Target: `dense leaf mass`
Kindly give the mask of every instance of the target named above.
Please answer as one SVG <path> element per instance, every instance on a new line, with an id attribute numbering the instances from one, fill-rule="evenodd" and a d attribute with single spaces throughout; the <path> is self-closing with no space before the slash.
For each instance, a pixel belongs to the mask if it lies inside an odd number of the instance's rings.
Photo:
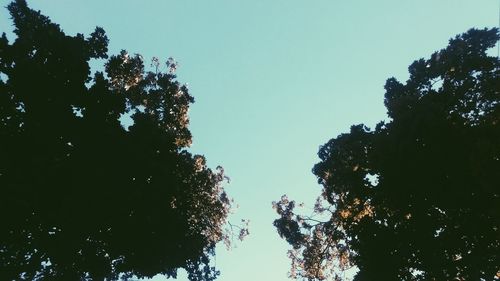
<path id="1" fill-rule="evenodd" d="M 373 131 L 362 125 L 352 126 L 351 131 L 331 140 L 320 148 L 319 155 L 321 162 L 314 166 L 313 171 L 323 188 L 322 196 L 317 200 L 314 216 L 300 216 L 294 212 L 294 202 L 285 197 L 273 205 L 281 217 L 274 223 L 280 233 L 293 247 L 289 254 L 292 259 L 292 275 L 311 280 L 323 280 L 330 274 L 335 280 L 345 279 L 338 273 L 355 265 L 359 270 L 353 280 L 497 280 L 500 276 L 499 270 L 500 236 L 499 230 L 500 214 L 500 69 L 499 59 L 488 55 L 487 51 L 499 41 L 498 29 L 471 30 L 450 40 L 448 47 L 435 53 L 428 59 L 416 60 L 409 68 L 410 78 L 403 84 L 393 78 L 387 79 L 385 101 L 390 120 L 379 123 Z"/>
<path id="2" fill-rule="evenodd" d="M 0 41 L 0 280 L 114 280 L 131 276 L 150 277 L 159 273 L 175 278 L 178 267 L 186 269 L 191 280 L 213 280 L 218 273 L 210 264 L 215 244 L 226 237 L 223 230 L 230 203 L 221 185 L 224 179 L 222 168 L 213 171 L 206 166 L 204 157 L 185 151 L 192 141 L 188 128 L 188 106 L 194 101 L 185 86 L 176 81 L 175 62 L 169 59 L 164 67 L 157 59 L 153 60 L 152 71 L 146 71 L 141 56 L 123 52 L 106 60 L 105 73 L 97 72 L 92 79 L 89 64 L 90 59 L 107 59 L 107 38 L 102 28 L 97 28 L 89 37 L 65 35 L 60 27 L 41 14 L 28 8 L 24 0 L 18 0 L 8 5 L 15 27 L 15 40 L 11 44 L 4 33 Z M 119 121 L 122 116 L 130 116 L 133 121 L 127 127 Z"/>

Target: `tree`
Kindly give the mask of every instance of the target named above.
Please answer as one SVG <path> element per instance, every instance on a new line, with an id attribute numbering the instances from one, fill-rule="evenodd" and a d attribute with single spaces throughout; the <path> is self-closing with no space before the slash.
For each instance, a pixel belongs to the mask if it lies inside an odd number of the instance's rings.
<path id="1" fill-rule="evenodd" d="M 379 123 L 373 131 L 361 124 L 352 126 L 349 133 L 342 134 L 323 145 L 318 154 L 321 161 L 312 169 L 323 189 L 311 216 L 302 216 L 295 211 L 295 202 L 285 196 L 273 205 L 280 216 L 274 223 L 280 235 L 294 247 L 288 254 L 292 259 L 292 276 L 311 280 L 324 280 L 329 274 L 336 280 L 344 280 L 339 273 L 355 266 L 359 270 L 353 280 L 499 280 L 499 257 L 500 187 L 498 177 L 500 173 L 500 60 L 486 54 L 499 40 L 499 31 L 495 29 L 473 29 L 450 40 L 446 48 L 435 53 L 428 59 L 419 59 L 409 66 L 410 77 L 404 84 L 393 78 L 386 81 L 385 103 L 390 120 Z"/>
<path id="2" fill-rule="evenodd" d="M 108 58 L 107 49 L 108 40 L 103 29 L 98 27 L 87 39 L 81 34 L 68 36 L 46 16 L 29 8 L 24 0 L 17 0 L 8 5 L 15 27 L 15 40 L 11 45 L 4 33 L 0 41 L 0 280 L 115 280 L 132 276 L 149 277 L 160 274 L 175 278 L 177 269 L 183 268 L 188 272 L 190 280 L 212 280 L 219 274 L 210 264 L 216 243 L 228 237 L 224 227 L 231 203 L 221 185 L 225 179 L 223 168 L 209 169 L 203 156 L 191 154 L 185 150 L 191 144 L 191 135 L 188 129 L 188 107 L 194 101 L 187 88 L 175 79 L 175 62 L 168 60 L 164 71 L 158 59 L 153 60 L 153 71 L 146 71 L 142 57 L 124 52 L 110 57 L 105 64 L 105 73 L 97 72 L 92 79 L 88 61 Z M 126 129 L 120 122 L 121 116 L 130 116 L 134 122 Z"/>

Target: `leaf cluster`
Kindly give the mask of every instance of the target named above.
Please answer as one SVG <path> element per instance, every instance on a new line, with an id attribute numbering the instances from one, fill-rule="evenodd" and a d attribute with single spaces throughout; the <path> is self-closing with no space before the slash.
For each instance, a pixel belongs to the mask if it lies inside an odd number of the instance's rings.
<path id="1" fill-rule="evenodd" d="M 178 268 L 186 269 L 191 280 L 213 280 L 219 273 L 209 264 L 215 245 L 225 237 L 223 230 L 231 203 L 222 187 L 225 178 L 223 169 L 210 170 L 203 156 L 190 154 L 186 149 L 191 143 L 188 114 L 189 105 L 194 101 L 187 88 L 176 80 L 174 62 L 167 60 L 168 71 L 147 71 L 141 55 L 129 55 L 126 51 L 108 58 L 107 51 L 108 39 L 103 29 L 98 27 L 89 37 L 67 35 L 47 17 L 29 8 L 24 0 L 16 0 L 8 6 L 15 28 L 15 39 L 11 44 L 4 33 L 0 39 L 0 219 L 0 280 L 109 280 L 126 279 L 132 276 L 149 277 L 159 274 L 175 277 Z M 90 59 L 106 59 L 105 73 L 97 72 L 92 78 L 89 63 Z M 128 126 L 120 121 L 126 115 L 134 121 Z"/>
<path id="2" fill-rule="evenodd" d="M 488 55 L 488 49 L 493 48 L 500 38 L 498 30 L 494 29 L 473 29 L 452 39 L 446 48 L 435 53 L 428 59 L 419 59 L 409 66 L 410 78 L 404 84 L 391 77 L 386 83 L 385 103 L 391 120 L 379 123 L 373 131 L 361 124 L 352 126 L 349 133 L 341 134 L 321 147 L 318 154 L 321 161 L 312 169 L 323 189 L 315 214 L 328 210 L 327 219 L 313 226 L 304 223 L 303 217 L 293 212 L 293 202 L 281 200 L 278 220 L 274 221 L 279 233 L 293 246 L 292 266 L 297 276 L 310 280 L 326 279 L 325 270 L 330 269 L 333 276 L 353 264 L 359 269 L 353 280 L 493 280 L 498 277 L 498 255 L 500 251 L 499 228 L 500 200 L 498 176 L 500 172 L 500 59 Z"/>

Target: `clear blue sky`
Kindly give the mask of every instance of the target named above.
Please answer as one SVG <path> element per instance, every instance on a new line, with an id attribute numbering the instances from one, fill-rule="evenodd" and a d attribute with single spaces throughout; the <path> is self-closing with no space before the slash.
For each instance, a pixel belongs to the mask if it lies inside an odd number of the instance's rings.
<path id="1" fill-rule="evenodd" d="M 385 80 L 392 76 L 406 80 L 408 65 L 415 59 L 428 56 L 434 51 L 445 47 L 449 38 L 472 27 L 492 27 L 498 25 L 499 0 L 381 0 L 377 1 L 315 0 L 218 0 L 204 1 L 182 0 L 117 1 L 89 0 L 53 0 L 41 1 L 27 0 L 30 5 L 46 14 L 69 34 L 81 33 L 89 34 L 97 24 L 105 29 L 110 39 L 110 54 L 125 49 L 132 53 L 140 53 L 146 58 L 157 56 L 164 59 L 172 55 L 179 63 L 178 79 L 187 83 L 196 100 L 190 111 L 191 129 L 194 136 L 192 151 L 205 155 L 211 168 L 221 164 L 233 181 L 226 189 L 239 205 L 237 212 L 231 219 L 236 222 L 241 218 L 250 219 L 250 236 L 229 253 L 222 245 L 217 252 L 216 265 L 222 272 L 219 281 L 286 281 L 290 263 L 286 255 L 288 247 L 278 236 L 271 222 L 276 218 L 270 204 L 284 193 L 311 206 L 321 190 L 310 171 L 317 159 L 316 154 L 320 145 L 348 129 L 351 124 L 364 123 L 371 126 L 386 117 L 383 99 Z M 13 29 L 4 8 L 0 13 L 0 31 Z M 9 2 L 1 0 L 4 6 Z"/>

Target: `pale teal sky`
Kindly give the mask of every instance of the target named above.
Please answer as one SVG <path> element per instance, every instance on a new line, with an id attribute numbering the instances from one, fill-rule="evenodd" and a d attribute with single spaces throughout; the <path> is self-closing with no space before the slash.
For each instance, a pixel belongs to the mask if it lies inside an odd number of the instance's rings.
<path id="1" fill-rule="evenodd" d="M 311 206 L 321 190 L 310 171 L 317 159 L 316 154 L 320 145 L 348 129 L 351 124 L 364 123 L 371 126 L 386 117 L 383 99 L 385 80 L 392 76 L 406 80 L 408 64 L 446 46 L 448 39 L 473 27 L 491 27 L 499 25 L 499 0 L 382 0 L 376 1 L 342 0 L 213 0 L 209 1 L 177 0 L 151 0 L 147 1 L 117 0 L 51 0 L 41 1 L 27 0 L 31 6 L 41 10 L 69 34 L 92 32 L 96 25 L 104 27 L 110 39 L 110 54 L 125 49 L 132 53 L 141 53 L 145 58 L 173 56 L 180 64 L 178 79 L 187 83 L 196 100 L 190 111 L 192 132 L 194 136 L 192 151 L 205 155 L 211 168 L 221 164 L 233 181 L 226 189 L 239 205 L 233 221 L 243 218 L 250 219 L 250 237 L 229 252 L 220 246 L 214 261 L 221 272 L 220 281 L 286 281 L 290 263 L 286 255 L 288 247 L 278 236 L 271 222 L 276 218 L 270 204 L 284 193 Z M 4 8 L 0 13 L 0 31 L 13 29 Z M 178 281 L 188 280 L 181 276 Z M 1 0 L 4 6 L 9 2 Z"/>

